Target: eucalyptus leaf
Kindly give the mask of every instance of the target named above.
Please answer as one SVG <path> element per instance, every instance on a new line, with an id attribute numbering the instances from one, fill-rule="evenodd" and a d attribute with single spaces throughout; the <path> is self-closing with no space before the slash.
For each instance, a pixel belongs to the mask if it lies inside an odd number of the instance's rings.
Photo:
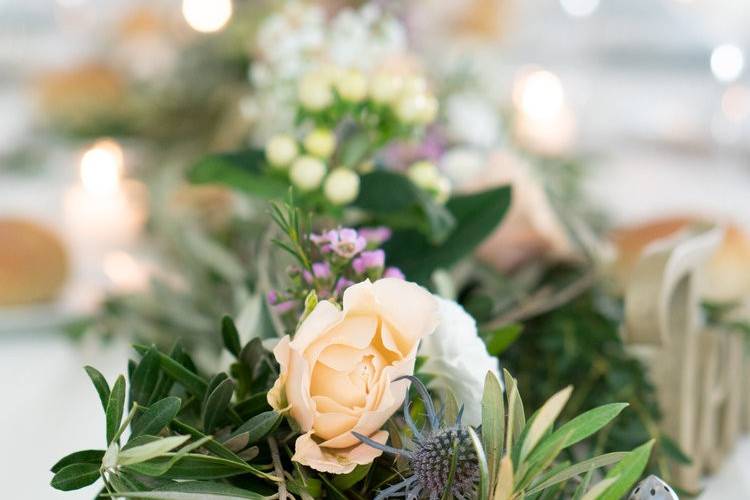
<path id="1" fill-rule="evenodd" d="M 100 476 L 100 464 L 88 463 L 76 463 L 65 466 L 56 473 L 51 482 L 51 486 L 56 489 L 64 491 L 69 491 L 79 489 L 94 483 Z"/>
<path id="2" fill-rule="evenodd" d="M 106 412 L 110 394 L 110 389 L 106 380 L 100 372 L 91 366 L 85 366 L 85 370 L 92 382 L 98 394 L 104 411 Z"/>
<path id="3" fill-rule="evenodd" d="M 176 417 L 181 407 L 181 402 L 180 398 L 174 397 L 167 397 L 153 404 L 135 421 L 131 427 L 131 439 L 146 434 L 151 434 L 156 435 Z"/>
<path id="4" fill-rule="evenodd" d="M 112 388 L 106 408 L 106 433 L 107 443 L 110 443 L 115 437 L 121 423 L 124 411 L 126 386 L 125 379 L 122 375 L 117 378 Z"/>

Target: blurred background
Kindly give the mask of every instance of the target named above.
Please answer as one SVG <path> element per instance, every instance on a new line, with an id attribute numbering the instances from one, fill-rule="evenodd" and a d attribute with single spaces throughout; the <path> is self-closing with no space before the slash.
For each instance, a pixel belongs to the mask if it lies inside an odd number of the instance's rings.
<path id="1" fill-rule="evenodd" d="M 62 494 L 49 488 L 49 465 L 70 450 L 96 446 L 104 432 L 95 397 L 81 366 L 95 363 L 109 379 L 126 368 L 128 338 L 79 336 L 79 327 L 108 294 L 144 290 L 152 274 L 163 265 L 160 249 L 143 235 L 159 227 L 160 213 L 196 208 L 218 211 L 234 201 L 210 192 L 161 195 L 181 165 L 202 154 L 262 141 L 263 110 L 254 97 L 263 91 L 263 63 L 271 57 L 256 41 L 259 23 L 285 2 L 224 0 L 0 0 L 0 263 L 0 378 L 4 403 L 0 417 L 1 441 L 8 446 L 0 461 L 6 498 L 89 498 L 96 492 Z M 466 71 L 473 75 L 473 90 L 451 93 L 443 112 L 478 145 L 519 143 L 542 160 L 561 159 L 574 165 L 577 184 L 572 205 L 595 209 L 600 226 L 609 229 L 674 217 L 710 218 L 750 232 L 750 9 L 745 0 L 419 0 L 399 6 L 410 42 L 434 74 L 444 78 Z M 750 443 L 743 441 L 705 487 L 701 499 L 750 498 Z M 282 39 L 280 53 L 305 43 L 305 33 L 294 39 Z M 547 180 L 557 189 L 566 181 L 551 174 Z M 323 2 L 330 12 L 347 2 Z"/>

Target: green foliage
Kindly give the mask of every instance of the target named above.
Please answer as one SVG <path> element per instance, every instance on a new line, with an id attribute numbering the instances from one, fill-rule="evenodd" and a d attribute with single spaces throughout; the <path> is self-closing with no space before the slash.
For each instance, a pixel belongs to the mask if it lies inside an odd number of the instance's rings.
<path id="1" fill-rule="evenodd" d="M 441 242 L 436 244 L 417 230 L 395 230 L 393 236 L 384 246 L 389 258 L 390 263 L 400 268 L 411 280 L 425 284 L 435 270 L 450 267 L 464 257 L 468 256 L 501 222 L 510 204 L 511 196 L 510 187 L 505 186 L 474 194 L 452 197 L 445 207 L 455 221 L 455 226 Z"/>

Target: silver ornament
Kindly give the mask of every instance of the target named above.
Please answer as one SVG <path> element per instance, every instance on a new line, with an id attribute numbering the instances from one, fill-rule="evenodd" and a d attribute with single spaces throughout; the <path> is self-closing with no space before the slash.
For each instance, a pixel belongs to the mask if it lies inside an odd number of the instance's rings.
<path id="1" fill-rule="evenodd" d="M 679 498 L 672 488 L 658 477 L 654 475 L 650 475 L 639 483 L 628 498 L 630 500 L 679 500 Z"/>

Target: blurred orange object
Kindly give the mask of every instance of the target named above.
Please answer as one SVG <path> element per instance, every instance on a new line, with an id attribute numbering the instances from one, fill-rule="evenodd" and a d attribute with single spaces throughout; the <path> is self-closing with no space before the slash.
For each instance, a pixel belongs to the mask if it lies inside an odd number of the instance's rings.
<path id="1" fill-rule="evenodd" d="M 57 296 L 66 281 L 69 271 L 68 255 L 61 240 L 52 232 L 34 222 L 16 218 L 2 218 L 0 222 L 0 306 L 24 304 L 51 300 Z"/>
<path id="2" fill-rule="evenodd" d="M 736 226 L 729 224 L 725 226 L 724 238 L 721 245 L 705 268 L 703 277 L 702 296 L 707 299 L 719 302 L 743 301 L 750 297 L 750 236 Z M 638 260 L 649 245 L 659 240 L 676 236 L 693 224 L 704 223 L 708 221 L 693 217 L 674 217 L 655 220 L 650 222 L 619 229 L 612 233 L 611 239 L 617 249 L 617 257 L 613 272 L 619 289 L 624 289 L 628 279 Z"/>

